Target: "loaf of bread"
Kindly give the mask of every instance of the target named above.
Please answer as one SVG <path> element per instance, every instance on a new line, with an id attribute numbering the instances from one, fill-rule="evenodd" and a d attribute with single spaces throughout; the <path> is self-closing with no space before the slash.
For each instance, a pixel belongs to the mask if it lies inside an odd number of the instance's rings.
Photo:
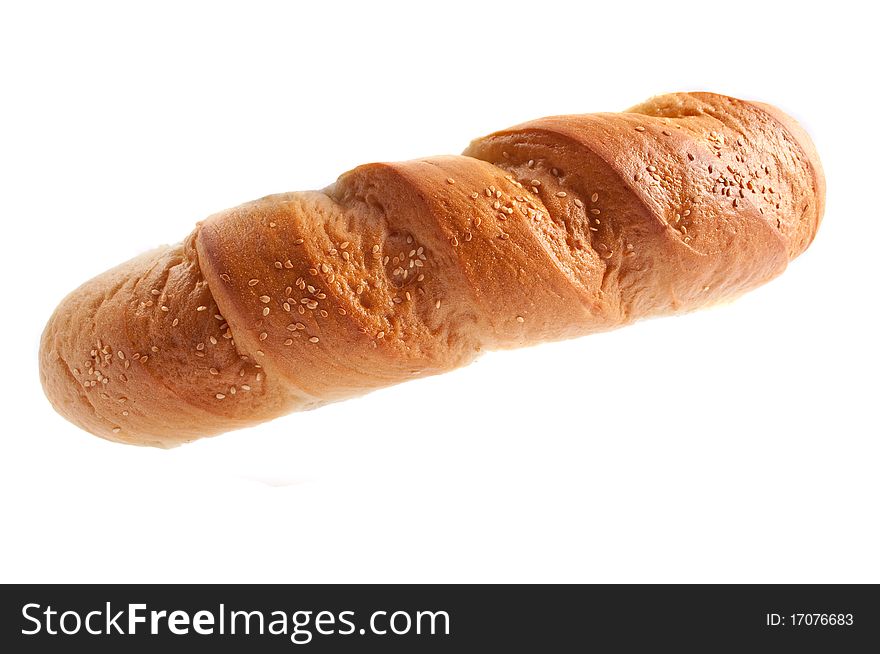
<path id="1" fill-rule="evenodd" d="M 468 364 L 483 350 L 519 347 L 616 328 L 637 319 L 688 311 L 737 296 L 779 275 L 812 241 L 823 214 L 825 188 L 821 165 L 809 137 L 795 121 L 772 106 L 709 93 L 677 93 L 657 97 L 626 112 L 560 116 L 539 119 L 477 139 L 459 156 L 439 156 L 398 163 L 372 163 L 349 171 L 324 190 L 271 195 L 206 218 L 181 244 L 161 247 L 99 275 L 68 295 L 51 316 L 42 338 L 39 356 L 41 378 L 47 397 L 62 416 L 95 435 L 124 443 L 168 447 Z"/>

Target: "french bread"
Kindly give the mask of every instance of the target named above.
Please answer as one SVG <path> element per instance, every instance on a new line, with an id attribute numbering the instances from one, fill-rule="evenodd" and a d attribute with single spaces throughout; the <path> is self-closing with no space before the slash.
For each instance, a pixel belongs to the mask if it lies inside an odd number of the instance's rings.
<path id="1" fill-rule="evenodd" d="M 625 112 L 547 117 L 475 139 L 461 156 L 436 156 L 398 163 L 374 163 L 354 168 L 324 190 L 271 195 L 206 218 L 181 244 L 154 249 L 86 282 L 61 301 L 44 330 L 39 351 L 40 376 L 47 398 L 63 417 L 97 436 L 124 443 L 167 447 L 264 421 L 467 364 L 485 350 L 520 347 L 617 328 L 638 319 L 684 312 L 735 297 L 779 275 L 812 242 L 824 211 L 825 182 L 817 152 L 803 128 L 775 107 L 709 93 L 677 93 L 656 97 Z"/>

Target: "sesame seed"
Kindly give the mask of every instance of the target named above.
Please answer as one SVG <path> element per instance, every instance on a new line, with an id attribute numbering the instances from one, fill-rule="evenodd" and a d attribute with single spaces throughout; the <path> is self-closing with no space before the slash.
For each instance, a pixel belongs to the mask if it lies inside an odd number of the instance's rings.
<path id="1" fill-rule="evenodd" d="M 218 375 L 219 373 L 219 372 L 215 367 L 214 369 L 213 367 L 209 369 L 209 373 L 212 375 Z"/>
<path id="2" fill-rule="evenodd" d="M 303 244 L 304 240 L 302 238 L 298 238 L 300 239 L 296 239 L 293 243 L 296 245 L 300 245 Z"/>
<path id="3" fill-rule="evenodd" d="M 276 227 L 278 225 L 274 222 L 270 222 L 269 225 L 272 228 Z"/>
<path id="4" fill-rule="evenodd" d="M 250 391 L 251 389 L 250 385 L 244 384 L 240 386 L 241 389 L 245 391 Z"/>
<path id="5" fill-rule="evenodd" d="M 229 282 L 231 278 L 230 277 L 228 274 L 224 273 L 223 272 L 220 276 L 223 281 L 228 282 Z"/>
<path id="6" fill-rule="evenodd" d="M 226 396 L 225 395 L 221 393 L 218 393 L 215 395 L 216 399 L 221 400 L 225 399 Z"/>
<path id="7" fill-rule="evenodd" d="M 266 295 L 263 295 L 259 297 L 259 300 L 264 303 L 268 303 L 272 300 L 271 299 L 270 297 Z"/>
<path id="8" fill-rule="evenodd" d="M 324 273 L 326 273 L 330 272 L 330 268 L 326 263 L 322 263 L 321 266 L 321 271 Z"/>
<path id="9" fill-rule="evenodd" d="M 170 311 L 170 310 L 167 306 L 163 305 L 159 307 L 161 311 L 166 312 Z"/>
<path id="10" fill-rule="evenodd" d="M 383 331 L 379 331 L 376 336 L 377 339 L 381 339 L 384 338 L 385 334 L 385 332 Z"/>
<path id="11" fill-rule="evenodd" d="M 203 305 L 201 305 L 196 308 L 197 313 L 198 312 L 206 311 L 207 307 Z"/>
<path id="12" fill-rule="evenodd" d="M 256 279 L 250 279 L 248 283 L 249 286 L 254 286 L 258 284 L 260 280 Z"/>
<path id="13" fill-rule="evenodd" d="M 438 299 L 435 304 L 435 308 L 438 309 L 440 308 L 441 304 L 441 300 Z"/>
<path id="14" fill-rule="evenodd" d="M 293 340 L 289 338 L 285 340 L 283 344 L 286 346 L 290 346 L 293 342 Z"/>
<path id="15" fill-rule="evenodd" d="M 315 336 L 309 338 L 309 342 L 313 343 L 317 343 L 319 342 L 319 338 Z"/>
<path id="16" fill-rule="evenodd" d="M 156 296 L 160 295 L 160 291 L 156 289 L 152 289 L 151 292 L 152 295 Z"/>
<path id="17" fill-rule="evenodd" d="M 652 172 L 656 172 L 656 167 L 652 165 L 649 165 L 647 168 L 648 171 Z"/>
<path id="18" fill-rule="evenodd" d="M 268 335 L 266 332 L 261 332 L 259 335 L 259 340 L 262 341 L 266 340 L 266 339 Z"/>
<path id="19" fill-rule="evenodd" d="M 471 194 L 471 198 L 473 199 L 477 199 L 479 196 L 480 195 L 476 192 L 474 192 Z"/>
<path id="20" fill-rule="evenodd" d="M 114 427 L 112 430 L 113 433 L 117 433 L 121 432 L 121 428 L 118 427 Z"/>
<path id="21" fill-rule="evenodd" d="M 671 132 L 670 132 L 667 130 L 662 130 L 662 134 L 666 136 L 671 136 Z"/>
<path id="22" fill-rule="evenodd" d="M 174 327 L 178 326 L 179 322 L 179 320 L 180 319 L 176 318 L 172 321 L 172 326 Z"/>
<path id="23" fill-rule="evenodd" d="M 445 180 L 450 184 L 454 184 L 455 182 L 455 180 L 453 178 L 449 177 Z"/>
<path id="24" fill-rule="evenodd" d="M 151 351 L 155 353 L 159 352 L 159 348 L 156 346 L 151 346 Z"/>
<path id="25" fill-rule="evenodd" d="M 645 131 L 645 127 L 641 126 L 636 126 L 635 129 L 636 131 L 643 132 Z"/>
<path id="26" fill-rule="evenodd" d="M 576 198 L 574 201 L 574 203 L 577 207 L 581 208 L 584 206 L 582 201 L 581 200 Z"/>
<path id="27" fill-rule="evenodd" d="M 567 193 L 563 191 L 560 191 L 556 193 L 557 198 L 558 197 L 563 198 L 567 196 Z M 512 209 L 511 212 L 512 214 Z"/>
<path id="28" fill-rule="evenodd" d="M 265 316 L 269 315 L 270 311 L 270 308 L 268 307 L 264 307 L 262 313 L 263 316 Z"/>
<path id="29" fill-rule="evenodd" d="M 519 323 L 524 323 L 524 318 L 521 316 L 517 316 L 516 319 Z"/>

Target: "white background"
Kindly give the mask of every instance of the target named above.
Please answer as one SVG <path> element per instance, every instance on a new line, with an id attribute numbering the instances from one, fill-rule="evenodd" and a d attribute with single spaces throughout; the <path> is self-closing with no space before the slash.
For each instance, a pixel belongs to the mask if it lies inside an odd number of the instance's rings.
<path id="1" fill-rule="evenodd" d="M 869 20 L 841 2 L 777 7 L 775 3 L 544 3 L 356 3 L 142 3 L 5 3 L 0 13 L 0 184 L 3 298 L 2 449 L 0 453 L 0 581 L 573 582 L 880 582 L 877 301 L 878 205 L 877 41 Z M 681 90 L 710 90 L 776 104 L 802 121 L 816 141 L 829 180 L 826 219 L 812 248 L 780 278 L 731 305 L 574 341 L 485 356 L 469 368 L 168 451 L 118 446 L 81 432 L 56 415 L 42 394 L 37 375 L 38 336 L 57 302 L 78 283 L 155 245 L 178 240 L 209 213 L 274 192 L 322 187 L 358 163 L 459 152 L 476 136 L 542 115 L 624 109 L 655 94 Z"/>

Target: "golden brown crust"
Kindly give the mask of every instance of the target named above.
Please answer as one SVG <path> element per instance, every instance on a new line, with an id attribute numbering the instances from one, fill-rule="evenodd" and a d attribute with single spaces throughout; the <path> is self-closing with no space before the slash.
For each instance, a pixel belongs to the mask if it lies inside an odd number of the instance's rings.
<path id="1" fill-rule="evenodd" d="M 201 273 L 190 236 L 182 245 L 160 248 L 136 258 L 93 279 L 70 294 L 57 308 L 44 331 L 40 351 L 41 378 L 48 397 L 63 416 L 94 434 L 122 442 L 166 446 L 247 425 L 282 413 L 273 409 L 280 389 L 267 388 L 267 379 L 253 361 L 243 359 Z M 241 400 L 236 407 L 217 401 L 216 394 L 231 396 L 238 392 Z"/>
<path id="2" fill-rule="evenodd" d="M 280 193 L 209 217 L 181 245 L 157 249 L 103 274 L 73 292 L 57 308 L 45 330 L 40 351 L 41 377 L 48 397 L 63 416 L 94 434 L 126 443 L 169 446 L 339 400 L 418 376 L 440 373 L 470 362 L 483 349 L 515 347 L 614 328 L 639 318 L 690 310 L 738 295 L 778 275 L 813 239 L 824 209 L 824 176 L 814 146 L 796 122 L 773 107 L 706 93 L 661 95 L 625 113 L 550 117 L 523 124 L 474 141 L 463 155 L 359 166 L 322 192 Z"/>

